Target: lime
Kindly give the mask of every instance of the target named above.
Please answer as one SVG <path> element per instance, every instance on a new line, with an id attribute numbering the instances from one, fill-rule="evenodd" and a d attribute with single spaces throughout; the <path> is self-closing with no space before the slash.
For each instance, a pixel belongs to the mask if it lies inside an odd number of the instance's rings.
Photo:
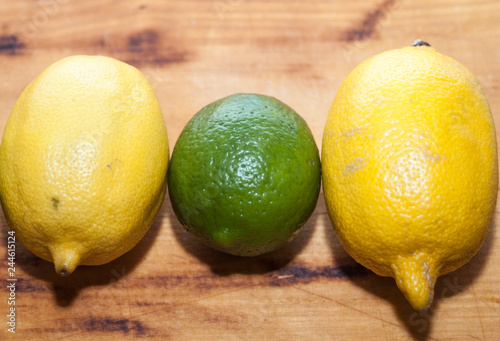
<path id="1" fill-rule="evenodd" d="M 254 256 L 274 250 L 292 240 L 313 212 L 319 194 L 321 177 L 319 153 L 315 141 L 307 124 L 295 111 L 275 98 L 256 94 L 235 94 L 216 101 L 201 109 L 187 124 L 176 142 L 168 172 L 168 189 L 174 212 L 183 226 L 205 244 L 218 250 L 241 256 Z"/>

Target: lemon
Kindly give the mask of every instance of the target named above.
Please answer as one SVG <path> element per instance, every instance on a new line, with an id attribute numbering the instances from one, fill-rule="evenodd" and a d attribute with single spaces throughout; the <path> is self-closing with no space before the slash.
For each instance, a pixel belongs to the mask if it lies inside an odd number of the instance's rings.
<path id="1" fill-rule="evenodd" d="M 163 200 L 166 188 L 166 174 L 168 163 L 168 144 L 166 126 L 153 90 L 141 71 L 127 64 L 105 56 L 71 56 L 52 64 L 30 83 L 18 99 L 8 120 L 0 149 L 0 198 L 7 222 L 21 243 L 39 257 L 54 262 L 55 270 L 61 275 L 68 275 L 79 265 L 97 265 L 109 262 L 128 251 L 143 237 L 154 220 Z"/>
<path id="2" fill-rule="evenodd" d="M 478 82 L 471 72 L 458 62 L 438 52 L 427 44 L 418 40 L 413 46 L 385 52 L 368 59 L 353 70 L 341 85 L 331 107 L 324 131 L 322 149 L 323 186 L 327 209 L 337 235 L 343 247 L 358 262 L 380 275 L 394 277 L 398 286 L 415 309 L 424 309 L 432 303 L 435 282 L 438 276 L 453 271 L 467 262 L 478 250 L 484 241 L 490 226 L 496 203 L 498 177 L 495 129 L 487 100 Z"/>
<path id="3" fill-rule="evenodd" d="M 168 173 L 169 193 L 174 211 L 183 226 L 205 244 L 221 251 L 240 256 L 254 256 L 274 250 L 290 241 L 296 236 L 315 208 L 320 188 L 320 162 L 318 149 L 306 122 L 287 105 L 272 97 L 255 94 L 236 94 L 216 101 L 201 109 L 187 124 L 175 144 Z"/>

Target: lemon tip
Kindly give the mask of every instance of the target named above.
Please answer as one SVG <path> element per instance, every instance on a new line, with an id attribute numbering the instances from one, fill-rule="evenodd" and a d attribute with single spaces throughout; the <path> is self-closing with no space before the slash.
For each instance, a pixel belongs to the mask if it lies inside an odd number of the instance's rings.
<path id="1" fill-rule="evenodd" d="M 428 262 L 417 257 L 412 257 L 405 259 L 401 259 L 398 264 L 393 266 L 394 277 L 398 287 L 415 310 L 425 310 L 429 308 L 433 301 L 434 292 L 434 288 L 436 277 L 434 269 Z"/>
<path id="2" fill-rule="evenodd" d="M 79 264 L 81 260 L 81 256 L 79 250 L 73 247 L 69 247 L 65 245 L 59 245 L 50 247 L 50 251 L 52 255 L 54 265 L 56 273 L 63 277 L 69 276 L 76 268 Z"/>

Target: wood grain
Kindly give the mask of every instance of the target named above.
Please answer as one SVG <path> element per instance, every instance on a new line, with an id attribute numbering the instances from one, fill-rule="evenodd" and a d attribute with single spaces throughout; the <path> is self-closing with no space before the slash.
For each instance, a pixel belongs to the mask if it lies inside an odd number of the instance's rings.
<path id="1" fill-rule="evenodd" d="M 20 244 L 16 243 L 16 336 L 8 332 L 7 225 L 1 214 L 0 269 L 0 339 L 46 340 L 130 339 L 213 340 L 358 340 L 362 339 L 407 340 L 498 340 L 500 336 L 500 244 L 498 213 L 486 242 L 478 254 L 464 267 L 439 279 L 436 287 L 434 304 L 428 312 L 414 312 L 391 279 L 379 277 L 357 264 L 343 250 L 334 235 L 321 194 L 316 210 L 296 240 L 279 251 L 249 259 L 221 254 L 200 244 L 178 224 L 167 197 L 160 213 L 147 235 L 133 250 L 109 264 L 97 267 L 81 267 L 68 278 L 60 278 L 54 272 L 53 265 L 34 256 Z M 473 71 L 486 90 L 497 128 L 500 124 L 499 62 L 500 52 L 500 3 L 496 0 L 373 0 L 329 1 L 239 0 L 139 1 L 7 0 L 0 7 L 0 128 L 2 132 L 13 105 L 22 90 L 39 72 L 58 59 L 72 54 L 101 54 L 114 57 L 137 66 L 152 83 L 166 119 L 171 149 L 186 122 L 203 106 L 221 97 L 238 92 L 255 92 L 274 96 L 291 106 L 306 119 L 319 146 L 329 106 L 342 80 L 361 61 L 379 52 L 408 45 L 417 38 L 425 39 L 441 52 L 457 59 Z"/>

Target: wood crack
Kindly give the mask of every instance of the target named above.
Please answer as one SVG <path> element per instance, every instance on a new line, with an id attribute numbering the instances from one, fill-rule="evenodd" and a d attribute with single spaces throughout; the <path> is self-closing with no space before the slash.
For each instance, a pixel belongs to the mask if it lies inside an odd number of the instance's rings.
<path id="1" fill-rule="evenodd" d="M 348 30 L 342 35 L 341 40 L 347 42 L 356 42 L 363 41 L 372 37 L 376 32 L 379 25 L 380 21 L 390 15 L 390 11 L 394 8 L 397 2 L 396 0 L 386 0 L 376 8 L 368 12 L 360 23 L 354 27 Z"/>

